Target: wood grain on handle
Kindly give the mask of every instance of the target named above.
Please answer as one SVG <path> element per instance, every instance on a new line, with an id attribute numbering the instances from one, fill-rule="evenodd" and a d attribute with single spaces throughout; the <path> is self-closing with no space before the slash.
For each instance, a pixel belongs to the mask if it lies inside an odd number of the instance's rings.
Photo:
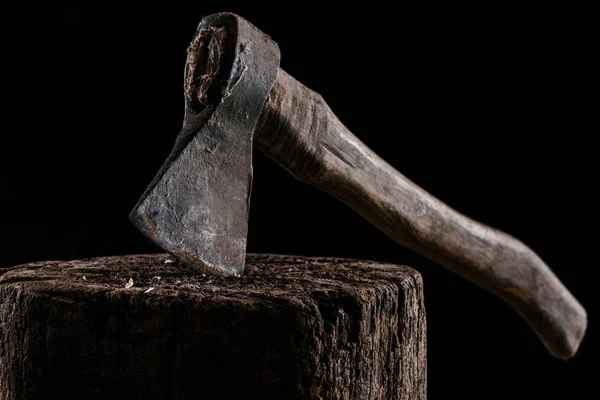
<path id="1" fill-rule="evenodd" d="M 455 211 L 416 185 L 379 157 L 350 132 L 337 118 L 320 95 L 307 88 L 280 69 L 278 77 L 257 125 L 255 140 L 256 146 L 301 181 L 310 184 L 331 194 L 351 207 L 397 242 L 413 250 L 495 294 L 520 313 L 555 357 L 566 359 L 574 355 L 585 333 L 587 318 L 585 310 L 541 259 L 522 242 L 507 234 L 479 223 Z"/>

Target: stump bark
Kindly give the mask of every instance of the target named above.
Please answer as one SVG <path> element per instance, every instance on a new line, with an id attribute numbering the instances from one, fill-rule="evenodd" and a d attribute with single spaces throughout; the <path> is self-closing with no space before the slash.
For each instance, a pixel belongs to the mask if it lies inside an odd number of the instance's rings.
<path id="1" fill-rule="evenodd" d="M 246 275 L 232 278 L 199 275 L 179 264 L 166 254 L 108 257 L 84 260 L 43 262 L 11 268 L 0 277 L 0 399 L 361 399 L 426 399 L 426 326 L 421 276 L 408 267 L 356 260 L 267 255 L 248 255 Z"/>

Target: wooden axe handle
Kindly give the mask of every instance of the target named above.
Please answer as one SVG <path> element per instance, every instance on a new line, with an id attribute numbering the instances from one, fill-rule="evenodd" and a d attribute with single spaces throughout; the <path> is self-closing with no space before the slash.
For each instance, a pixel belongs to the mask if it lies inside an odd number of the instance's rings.
<path id="1" fill-rule="evenodd" d="M 584 335 L 587 323 L 586 311 L 541 259 L 530 248 L 510 235 L 477 222 L 459 213 L 435 198 L 401 174 L 367 147 L 340 122 L 319 94 L 311 91 L 281 69 L 263 110 L 256 129 L 255 140 L 256 146 L 301 181 L 312 185 L 329 193 L 348 205 L 396 241 L 484 288 L 502 299 L 520 313 L 555 357 L 566 359 L 574 355 Z"/>

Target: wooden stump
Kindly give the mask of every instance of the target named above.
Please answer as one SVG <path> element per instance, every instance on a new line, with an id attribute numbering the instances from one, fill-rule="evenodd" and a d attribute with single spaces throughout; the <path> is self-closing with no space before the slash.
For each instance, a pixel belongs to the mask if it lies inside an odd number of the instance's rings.
<path id="1" fill-rule="evenodd" d="M 0 276 L 0 399 L 335 399 L 426 399 L 426 328 L 421 276 L 407 267 L 354 260 L 249 254 L 245 276 L 228 278 L 198 275 L 175 262 L 167 254 L 108 257 L 84 260 L 35 263 L 12 268 Z"/>

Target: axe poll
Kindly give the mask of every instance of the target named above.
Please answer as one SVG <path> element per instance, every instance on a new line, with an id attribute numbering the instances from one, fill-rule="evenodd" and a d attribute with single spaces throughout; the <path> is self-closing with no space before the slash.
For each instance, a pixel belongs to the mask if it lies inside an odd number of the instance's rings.
<path id="1" fill-rule="evenodd" d="M 280 52 L 276 43 L 244 19 L 231 13 L 220 13 L 203 18 L 189 48 L 185 71 L 185 115 L 182 129 L 168 158 L 131 213 L 130 218 L 136 227 L 155 243 L 197 271 L 230 275 L 244 273 L 248 212 L 252 180 L 252 148 L 253 144 L 299 180 L 331 194 L 355 210 L 398 243 L 417 252 L 491 292 L 513 307 L 528 322 L 554 357 L 566 359 L 575 354 L 586 330 L 587 320 L 586 311 L 537 254 L 516 238 L 466 217 L 438 200 L 401 174 L 367 147 L 342 124 L 319 94 L 307 88 L 279 67 Z"/>

